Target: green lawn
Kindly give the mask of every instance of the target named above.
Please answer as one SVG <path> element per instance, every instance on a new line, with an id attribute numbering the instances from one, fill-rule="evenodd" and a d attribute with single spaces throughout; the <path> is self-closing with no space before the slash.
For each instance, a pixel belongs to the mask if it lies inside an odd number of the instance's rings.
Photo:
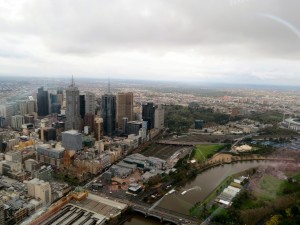
<path id="1" fill-rule="evenodd" d="M 193 154 L 193 158 L 197 160 L 198 162 L 202 162 L 209 158 L 210 157 L 219 150 L 223 148 L 224 146 L 225 145 L 217 144 L 205 144 L 201 145 L 197 145 L 195 149 L 194 150 Z"/>
<path id="2" fill-rule="evenodd" d="M 300 173 L 298 173 L 292 177 L 294 179 L 298 181 L 299 183 L 300 179 Z"/>
<path id="3" fill-rule="evenodd" d="M 280 191 L 281 187 L 284 182 L 284 180 L 281 180 L 273 176 L 269 175 L 265 175 L 260 179 L 259 184 L 257 190 L 255 190 L 255 195 L 259 198 L 266 200 L 272 200 L 276 199 L 277 196 Z"/>

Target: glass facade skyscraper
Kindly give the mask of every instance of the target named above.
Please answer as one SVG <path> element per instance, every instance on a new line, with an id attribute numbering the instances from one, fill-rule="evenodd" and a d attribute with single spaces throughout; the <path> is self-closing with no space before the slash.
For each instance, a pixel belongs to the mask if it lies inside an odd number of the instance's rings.
<path id="1" fill-rule="evenodd" d="M 47 116 L 49 113 L 49 106 L 48 91 L 45 91 L 43 87 L 42 87 L 38 89 L 37 98 L 37 104 L 38 112 L 38 116 Z"/>
<path id="2" fill-rule="evenodd" d="M 116 96 L 111 94 L 112 93 L 109 93 L 102 96 L 102 115 L 104 123 L 103 122 L 104 135 L 110 136 L 111 137 L 115 135 L 116 125 Z"/>

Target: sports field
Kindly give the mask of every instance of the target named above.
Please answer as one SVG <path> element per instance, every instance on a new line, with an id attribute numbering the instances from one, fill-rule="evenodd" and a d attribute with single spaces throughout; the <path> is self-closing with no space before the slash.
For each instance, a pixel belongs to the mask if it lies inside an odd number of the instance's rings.
<path id="1" fill-rule="evenodd" d="M 193 158 L 195 159 L 199 162 L 205 161 L 207 159 L 217 152 L 219 150 L 223 148 L 224 146 L 225 145 L 217 144 L 200 144 L 202 145 L 197 145 L 194 150 L 192 159 Z"/>

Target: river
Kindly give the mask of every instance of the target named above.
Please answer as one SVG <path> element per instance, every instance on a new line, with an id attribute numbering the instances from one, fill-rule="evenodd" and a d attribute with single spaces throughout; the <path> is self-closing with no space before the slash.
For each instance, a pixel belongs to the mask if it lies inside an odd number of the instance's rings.
<path id="1" fill-rule="evenodd" d="M 151 217 L 145 218 L 145 216 L 140 214 L 135 214 L 132 218 L 125 222 L 124 225 L 162 225 L 159 220 Z"/>
<path id="2" fill-rule="evenodd" d="M 195 179 L 188 183 L 183 187 L 171 195 L 165 196 L 161 199 L 158 205 L 160 207 L 175 211 L 184 214 L 189 214 L 189 209 L 197 202 L 204 200 L 225 178 L 234 174 L 253 168 L 257 167 L 261 165 L 271 164 L 270 162 L 262 161 L 245 161 L 232 164 L 225 164 L 221 166 L 211 168 L 198 175 Z M 145 217 L 140 215 L 136 215 L 131 219 L 123 224 L 126 225 L 155 225 L 162 224 L 158 221 L 144 218 Z M 184 195 L 180 194 L 184 191 L 188 191 Z"/>

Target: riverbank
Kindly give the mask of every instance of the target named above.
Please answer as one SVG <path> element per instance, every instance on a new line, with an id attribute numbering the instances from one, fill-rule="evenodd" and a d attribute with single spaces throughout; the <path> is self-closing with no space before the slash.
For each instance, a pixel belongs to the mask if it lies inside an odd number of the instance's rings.
<path id="1" fill-rule="evenodd" d="M 173 172 L 168 177 L 174 181 L 171 187 L 177 191 L 171 195 L 165 195 L 155 203 L 158 207 L 173 211 L 176 213 L 181 213 L 187 215 L 191 215 L 199 218 L 198 213 L 191 213 L 190 210 L 197 202 L 201 202 L 196 211 L 204 206 L 210 205 L 210 203 L 232 178 L 234 175 L 246 170 L 275 161 L 282 161 L 282 159 L 276 158 L 271 158 L 255 155 L 237 156 L 233 154 L 221 153 L 217 153 L 216 156 L 205 163 L 199 164 L 188 163 L 187 158 L 179 160 L 177 167 L 177 172 Z M 165 177 L 161 177 L 161 182 L 170 182 Z M 292 158 L 287 158 L 286 161 L 292 161 Z M 183 191 L 187 191 L 183 195 Z"/>
<path id="2" fill-rule="evenodd" d="M 231 164 L 224 164 L 219 166 L 213 165 L 215 166 L 205 170 L 198 174 L 197 174 L 196 178 L 191 181 L 187 182 L 184 186 L 180 188 L 176 188 L 176 192 L 170 195 L 165 196 L 157 206 L 157 207 L 187 215 L 190 215 L 190 208 L 194 206 L 198 202 L 208 202 L 213 199 L 215 195 L 212 193 L 222 186 L 227 186 L 227 177 L 233 177 L 235 173 L 239 175 L 239 174 L 250 169 L 251 170 L 256 167 L 267 165 L 275 166 L 279 164 L 276 162 L 265 160 L 253 160 L 251 161 L 242 161 Z M 145 219 L 140 216 L 138 220 L 132 219 L 133 222 L 127 222 L 123 225 L 156 225 L 159 224 L 155 222 L 151 223 L 147 223 L 149 218 Z M 182 191 L 187 191 L 183 196 Z"/>
<path id="3" fill-rule="evenodd" d="M 252 175 L 256 170 L 253 169 L 244 171 L 227 177 L 213 190 L 212 191 L 202 202 L 197 202 L 190 210 L 190 214 L 193 216 L 204 220 L 218 208 L 215 203 L 215 200 L 224 189 L 230 185 L 230 183 L 234 181 L 234 179 L 238 178 L 242 176 L 249 176 L 250 172 Z"/>
<path id="4" fill-rule="evenodd" d="M 208 160 L 204 163 L 196 165 L 197 170 L 198 168 L 198 173 L 200 173 L 208 169 L 218 166 L 226 164 L 232 164 L 244 161 L 259 161 L 261 160 L 266 161 L 291 162 L 295 162 L 297 161 L 293 158 L 284 158 L 278 157 L 280 158 L 272 157 L 267 157 L 259 155 L 236 155 L 232 153 L 228 152 L 229 153 L 216 153 L 212 158 Z"/>

